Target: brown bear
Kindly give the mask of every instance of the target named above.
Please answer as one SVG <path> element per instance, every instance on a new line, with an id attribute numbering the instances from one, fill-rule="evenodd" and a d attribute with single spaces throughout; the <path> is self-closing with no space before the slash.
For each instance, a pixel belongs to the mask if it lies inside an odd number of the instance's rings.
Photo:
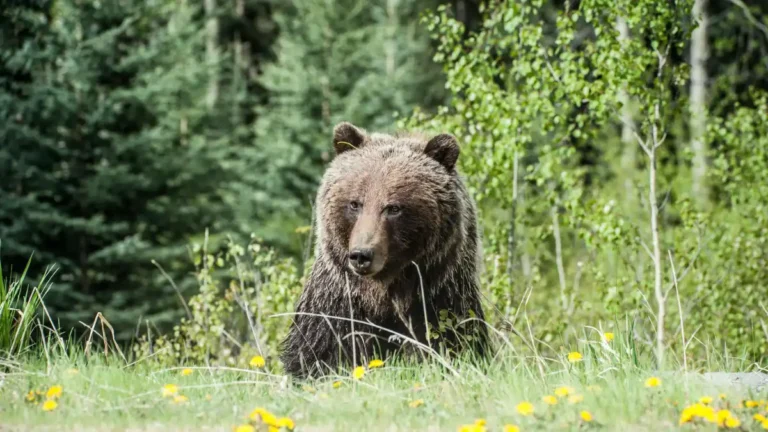
<path id="1" fill-rule="evenodd" d="M 453 135 L 441 134 L 428 139 L 417 134 L 371 134 L 344 121 L 334 128 L 333 142 L 336 155 L 324 175 L 316 199 L 316 240 L 315 261 L 296 308 L 288 335 L 283 343 L 281 357 L 287 373 L 300 378 L 338 372 L 338 366 L 363 365 L 374 357 L 383 358 L 403 348 L 410 353 L 439 350 L 442 354 L 464 352 L 468 346 L 481 357 L 486 349 L 488 337 L 478 288 L 479 242 L 474 205 L 456 169 L 459 147 Z"/>

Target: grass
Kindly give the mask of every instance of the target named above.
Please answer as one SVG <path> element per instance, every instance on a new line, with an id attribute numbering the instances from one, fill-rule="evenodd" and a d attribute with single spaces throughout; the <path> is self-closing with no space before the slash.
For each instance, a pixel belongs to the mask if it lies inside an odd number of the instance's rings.
<path id="1" fill-rule="evenodd" d="M 22 363 L 6 362 L 0 397 L 0 430 L 94 430 L 230 431 L 237 425 L 245 423 L 249 412 L 260 406 L 279 416 L 291 417 L 299 431 L 364 431 L 421 430 L 452 431 L 483 418 L 487 431 L 502 431 L 505 425 L 517 425 L 523 430 L 677 430 L 681 409 L 705 396 L 713 397 L 713 406 L 730 409 L 744 426 L 760 426 L 752 420 L 752 415 L 767 408 L 740 408 L 742 400 L 762 398 L 741 388 L 718 388 L 690 374 L 675 370 L 659 374 L 635 365 L 623 347 L 616 349 L 622 342 L 617 338 L 614 347 L 600 341 L 581 348 L 585 358 L 573 364 L 563 359 L 524 358 L 508 351 L 481 368 L 462 362 L 454 363 L 458 376 L 435 363 L 417 364 L 386 363 L 384 367 L 368 370 L 361 380 L 353 380 L 351 373 L 304 385 L 293 385 L 283 377 L 263 369 L 192 368 L 184 375 L 181 368 L 161 368 L 145 362 L 129 365 L 115 357 L 75 354 L 29 357 Z M 47 413 L 37 404 L 25 400 L 30 389 L 44 392 L 55 384 L 64 388 L 56 409 Z M 188 400 L 180 404 L 162 395 L 162 387 L 173 383 Z M 557 398 L 557 405 L 549 406 L 541 399 L 563 386 L 572 387 L 571 395 Z M 534 405 L 534 416 L 524 416 L 517 412 L 517 405 L 527 401 Z M 646 387 L 647 378 L 657 376 L 662 383 L 656 387 Z M 684 430 L 716 430 L 715 424 L 701 425 L 703 429 L 682 426 Z M 580 419 L 580 411 L 588 411 L 594 419 L 588 423 Z M 584 400 L 568 402 L 573 394 Z M 333 381 L 342 383 L 336 389 Z"/>

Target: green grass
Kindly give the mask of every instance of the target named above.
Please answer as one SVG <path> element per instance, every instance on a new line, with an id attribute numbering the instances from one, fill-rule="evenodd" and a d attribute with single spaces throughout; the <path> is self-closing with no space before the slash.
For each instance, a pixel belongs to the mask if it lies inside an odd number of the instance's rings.
<path id="1" fill-rule="evenodd" d="M 182 376 L 181 369 L 160 368 L 145 362 L 127 366 L 122 360 L 105 361 L 102 356 L 94 355 L 88 360 L 81 354 L 60 355 L 28 359 L 21 363 L 6 362 L 0 397 L 0 430 L 148 430 L 231 431 L 234 426 L 243 423 L 253 408 L 262 407 L 279 416 L 288 416 L 296 422 L 296 431 L 370 431 L 413 430 L 453 431 L 480 418 L 487 420 L 487 431 L 502 431 L 505 424 L 514 424 L 525 430 L 677 430 L 679 416 L 683 407 L 707 395 L 714 397 L 718 406 L 729 405 L 745 426 L 757 426 L 751 418 L 755 411 L 735 407 L 744 398 L 762 398 L 735 388 L 716 388 L 695 376 L 678 371 L 659 373 L 635 366 L 629 355 L 611 353 L 604 344 L 594 343 L 584 351 L 585 359 L 574 365 L 560 359 L 522 358 L 511 352 L 505 352 L 489 365 L 479 368 L 468 363 L 454 364 L 457 375 L 436 364 L 386 364 L 383 368 L 371 370 L 358 382 L 347 375 L 314 382 L 311 389 L 291 385 L 280 375 L 261 370 L 194 368 L 192 375 Z M 40 405 L 25 401 L 27 391 L 38 389 L 44 392 L 52 385 L 63 385 L 63 393 L 54 412 L 43 412 Z M 562 397 L 557 406 L 548 406 L 540 400 L 560 386 L 571 386 L 584 400 L 573 405 Z M 162 386 L 175 383 L 189 402 L 176 404 L 161 394 Z M 524 417 L 516 413 L 516 404 L 530 400 L 535 406 L 535 417 Z M 594 417 L 593 423 L 585 424 L 578 419 L 580 410 L 588 410 Z M 656 375 L 663 381 L 659 387 L 645 388 L 645 379 Z M 422 406 L 413 409 L 408 403 L 418 399 L 425 401 Z M 332 387 L 334 379 L 343 382 L 339 388 Z M 717 400 L 720 393 L 727 393 L 726 401 Z M 701 430 L 715 430 L 716 426 L 708 425 Z"/>

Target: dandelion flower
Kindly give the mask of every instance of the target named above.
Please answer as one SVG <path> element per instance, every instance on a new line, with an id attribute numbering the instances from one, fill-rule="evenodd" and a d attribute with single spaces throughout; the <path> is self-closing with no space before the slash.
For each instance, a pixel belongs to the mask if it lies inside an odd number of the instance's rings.
<path id="1" fill-rule="evenodd" d="M 754 408 L 759 406 L 760 405 L 758 401 L 750 400 L 748 400 L 744 402 L 744 404 L 746 407 L 747 408 Z"/>
<path id="2" fill-rule="evenodd" d="M 699 402 L 705 405 L 708 405 L 712 403 L 713 402 L 713 398 L 709 396 L 704 396 L 699 399 Z"/>
<path id="3" fill-rule="evenodd" d="M 520 432 L 520 428 L 519 427 L 515 425 L 508 424 L 503 426 L 503 432 Z"/>
<path id="4" fill-rule="evenodd" d="M 532 403 L 526 401 L 519 403 L 516 407 L 516 411 L 520 414 L 524 416 L 528 416 L 532 415 L 534 411 L 534 407 Z"/>
<path id="5" fill-rule="evenodd" d="M 31 402 L 35 401 L 36 397 L 36 392 L 35 394 L 34 390 L 30 390 L 27 394 L 26 396 L 26 400 L 29 402 Z"/>
<path id="6" fill-rule="evenodd" d="M 63 391 L 63 387 L 60 385 L 55 385 L 51 387 L 50 387 L 46 393 L 46 398 L 48 399 L 52 399 L 59 398 L 61 395 Z"/>
<path id="7" fill-rule="evenodd" d="M 175 395 L 173 398 L 173 403 L 176 404 L 183 404 L 187 402 L 188 402 L 188 397 L 187 397 L 183 395 Z"/>
<path id="8" fill-rule="evenodd" d="M 572 363 L 578 362 L 584 359 L 581 353 L 574 351 L 575 352 L 570 352 L 567 357 L 568 361 Z"/>
<path id="9" fill-rule="evenodd" d="M 761 422 L 761 425 L 764 430 L 768 430 L 768 421 L 765 421 Z"/>
<path id="10" fill-rule="evenodd" d="M 334 389 L 337 389 L 341 387 L 342 383 L 341 381 L 334 381 L 332 385 Z"/>
<path id="11" fill-rule="evenodd" d="M 580 414 L 580 418 L 585 422 L 591 422 L 593 419 L 593 417 L 591 413 L 587 411 L 581 411 Z"/>
<path id="12" fill-rule="evenodd" d="M 560 387 L 556 389 L 555 389 L 554 393 L 559 397 L 565 397 L 575 392 L 575 391 L 572 387 L 564 386 L 565 387 Z"/>
<path id="13" fill-rule="evenodd" d="M 249 424 L 244 424 L 246 425 L 240 425 L 234 428 L 234 432 L 256 432 L 256 431 L 255 427 Z"/>
<path id="14" fill-rule="evenodd" d="M 725 393 L 721 393 L 720 395 L 719 393 L 719 399 L 723 400 L 727 399 L 727 395 Z"/>
<path id="15" fill-rule="evenodd" d="M 649 377 L 645 382 L 645 386 L 649 388 L 656 387 L 661 385 L 661 379 L 657 377 Z"/>
<path id="16" fill-rule="evenodd" d="M 178 392 L 178 387 L 174 384 L 166 384 L 162 389 L 162 395 L 165 397 L 170 397 L 174 395 Z"/>
<path id="17" fill-rule="evenodd" d="M 276 425 L 279 429 L 279 427 L 284 427 L 292 431 L 295 427 L 294 421 L 291 419 L 287 417 L 282 417 L 277 420 Z"/>
<path id="18" fill-rule="evenodd" d="M 478 426 L 474 424 L 470 424 L 472 425 L 463 425 L 458 428 L 458 432 L 484 432 L 486 431 L 485 427 L 481 426 Z"/>
<path id="19" fill-rule="evenodd" d="M 542 401 L 549 405 L 556 405 L 558 402 L 556 397 L 551 395 L 547 395 L 542 398 Z"/>
<path id="20" fill-rule="evenodd" d="M 365 374 L 365 368 L 362 366 L 357 366 L 353 371 L 352 375 L 355 380 L 360 380 Z"/>
<path id="21" fill-rule="evenodd" d="M 182 370 L 181 373 L 182 376 L 188 376 L 192 374 L 193 372 L 193 370 L 189 368 L 186 368 Z"/>
<path id="22" fill-rule="evenodd" d="M 568 398 L 568 402 L 571 404 L 576 404 L 582 402 L 584 399 L 585 398 L 581 395 L 573 395 Z"/>
<path id="23" fill-rule="evenodd" d="M 474 424 L 477 426 L 484 427 L 486 424 L 487 423 L 485 419 L 476 419 Z"/>
<path id="24" fill-rule="evenodd" d="M 384 366 L 384 361 L 378 359 L 374 359 L 369 362 L 368 367 L 370 369 L 379 368 Z"/>
<path id="25" fill-rule="evenodd" d="M 42 410 L 47 412 L 55 410 L 57 408 L 58 404 L 55 400 L 47 400 L 43 403 L 42 408 Z"/>
<path id="26" fill-rule="evenodd" d="M 253 356 L 250 360 L 249 365 L 256 368 L 263 368 L 265 365 L 265 358 L 260 355 L 255 355 L 257 356 Z"/>
<path id="27" fill-rule="evenodd" d="M 249 419 L 253 421 L 259 421 L 270 426 L 276 426 L 278 421 L 276 416 L 265 409 L 260 407 L 253 410 L 249 415 Z"/>
<path id="28" fill-rule="evenodd" d="M 410 402 L 409 405 L 412 408 L 417 408 L 423 405 L 424 404 L 424 400 L 422 399 L 418 399 Z"/>
<path id="29" fill-rule="evenodd" d="M 768 418 L 767 418 L 763 415 L 759 413 L 755 413 L 757 414 L 754 414 L 753 419 L 759 422 L 764 422 L 768 421 Z"/>
<path id="30" fill-rule="evenodd" d="M 614 333 L 610 332 L 606 332 L 603 336 L 603 340 L 607 343 L 609 343 L 615 338 Z"/>
<path id="31" fill-rule="evenodd" d="M 734 429 L 739 427 L 741 425 L 741 421 L 738 418 L 734 417 L 730 417 L 724 420 L 724 426 L 730 429 Z"/>

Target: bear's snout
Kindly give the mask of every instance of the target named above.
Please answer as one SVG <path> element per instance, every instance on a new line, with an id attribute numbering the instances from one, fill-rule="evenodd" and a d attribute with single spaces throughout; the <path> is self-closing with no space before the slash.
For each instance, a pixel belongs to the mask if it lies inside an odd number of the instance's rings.
<path id="1" fill-rule="evenodd" d="M 374 255 L 374 250 L 371 248 L 357 248 L 350 251 L 348 259 L 349 259 L 349 264 L 356 273 L 361 274 L 367 274 L 370 270 Z"/>

